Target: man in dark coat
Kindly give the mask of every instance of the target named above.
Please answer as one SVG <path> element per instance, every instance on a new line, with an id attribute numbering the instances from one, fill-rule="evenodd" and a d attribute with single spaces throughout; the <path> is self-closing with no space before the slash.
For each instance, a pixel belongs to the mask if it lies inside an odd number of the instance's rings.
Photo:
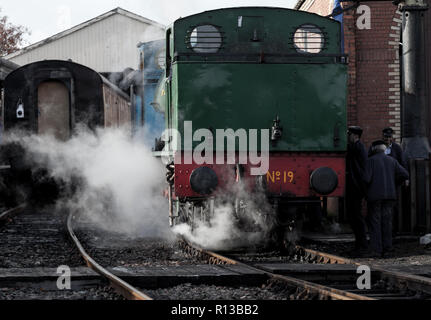
<path id="1" fill-rule="evenodd" d="M 382 131 L 383 135 L 383 141 L 384 141 L 387 148 L 385 152 L 385 154 L 390 156 L 394 158 L 408 171 L 408 167 L 406 159 L 403 151 L 400 145 L 395 142 L 393 138 L 394 130 L 391 128 L 386 128 Z"/>
<path id="2" fill-rule="evenodd" d="M 394 158 L 408 171 L 409 171 L 408 161 L 400 145 L 395 142 L 393 137 L 394 131 L 391 127 L 383 129 L 382 133 L 383 139 L 387 148 L 385 152 L 387 156 L 388 155 Z M 397 201 L 393 209 L 393 215 L 394 221 L 397 225 L 397 223 L 399 212 L 399 207 L 401 204 Z M 397 190 L 398 198 L 402 198 L 402 195 L 406 193 L 407 190 L 398 186 Z"/>
<path id="3" fill-rule="evenodd" d="M 400 165 L 398 161 L 394 158 L 386 155 L 385 152 L 387 148 L 384 141 L 380 140 L 372 144 L 373 155 L 367 160 L 364 181 L 367 185 L 368 214 L 367 219 L 370 236 L 370 245 L 373 255 L 385 256 L 392 248 L 392 213 L 397 197 L 397 184 L 408 180 L 409 175 L 406 169 Z"/>
<path id="4" fill-rule="evenodd" d="M 346 160 L 346 208 L 348 217 L 355 236 L 355 255 L 360 255 L 366 252 L 368 246 L 366 236 L 366 224 L 364 216 L 362 214 L 362 202 L 365 196 L 366 189 L 363 178 L 367 158 L 367 154 L 364 146 L 360 140 L 363 130 L 359 127 L 353 126 L 348 129 L 348 150 Z"/>

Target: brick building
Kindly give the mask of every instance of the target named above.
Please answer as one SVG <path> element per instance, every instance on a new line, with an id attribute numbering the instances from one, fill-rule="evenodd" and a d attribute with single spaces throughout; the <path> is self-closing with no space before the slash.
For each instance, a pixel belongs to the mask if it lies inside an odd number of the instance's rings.
<path id="1" fill-rule="evenodd" d="M 323 0 L 299 0 L 294 9 L 315 13 L 324 16 L 329 16 L 337 5 L 347 11 L 335 18 L 342 21 L 342 26 L 344 34 L 344 51 L 349 56 L 348 113 L 348 125 L 359 125 L 364 128 L 364 142 L 369 146 L 373 140 L 380 138 L 382 129 L 389 126 L 396 130 L 396 140 L 401 143 L 402 131 L 403 103 L 402 99 L 403 82 L 401 70 L 403 41 L 402 36 L 402 14 L 390 0 L 372 1 L 360 1 L 359 4 L 368 7 L 347 9 L 359 1 Z M 395 223 L 397 230 L 426 231 L 431 232 L 431 181 L 429 173 L 431 169 L 431 162 L 427 160 L 415 160 L 410 162 L 410 182 L 411 186 L 408 191 L 403 193 Z M 425 81 L 426 111 L 421 114 L 425 118 L 428 139 L 431 139 L 431 100 L 429 92 L 431 92 L 431 9 L 421 12 L 424 22 L 424 35 L 422 40 L 425 47 L 425 62 L 423 66 L 426 73 Z M 358 24 L 364 13 L 361 9 L 369 7 L 371 25 L 361 29 Z M 428 6 L 431 0 L 427 0 Z"/>
<path id="2" fill-rule="evenodd" d="M 357 22 L 362 14 L 357 14 L 357 8 L 344 12 L 343 17 L 344 41 L 345 53 L 349 55 L 349 66 L 348 121 L 349 125 L 359 125 L 364 128 L 364 142 L 368 145 L 374 140 L 380 138 L 382 129 L 389 126 L 395 129 L 398 143 L 401 137 L 401 126 L 400 51 L 400 39 L 402 16 L 392 1 L 367 1 L 362 3 L 370 8 L 371 18 L 371 29 L 361 29 L 357 28 Z M 335 6 L 335 0 L 299 0 L 295 9 L 311 12 L 326 16 L 331 14 Z M 346 8 L 352 6 L 353 2 L 341 2 L 342 7 Z"/>

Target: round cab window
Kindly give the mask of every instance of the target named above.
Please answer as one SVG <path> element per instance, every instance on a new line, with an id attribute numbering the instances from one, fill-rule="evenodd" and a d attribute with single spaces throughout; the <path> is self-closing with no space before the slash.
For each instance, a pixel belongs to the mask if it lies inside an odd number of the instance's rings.
<path id="1" fill-rule="evenodd" d="M 293 38 L 293 42 L 296 50 L 300 53 L 310 53 L 315 54 L 319 53 L 323 50 L 324 44 L 324 36 L 322 31 L 318 27 L 314 25 L 308 24 L 309 25 L 304 25 L 298 28 L 295 33 Z"/>
<path id="2" fill-rule="evenodd" d="M 193 51 L 197 53 L 215 53 L 219 51 L 222 45 L 222 36 L 219 30 L 215 26 L 209 25 L 202 25 L 193 29 L 190 35 L 190 45 Z"/>

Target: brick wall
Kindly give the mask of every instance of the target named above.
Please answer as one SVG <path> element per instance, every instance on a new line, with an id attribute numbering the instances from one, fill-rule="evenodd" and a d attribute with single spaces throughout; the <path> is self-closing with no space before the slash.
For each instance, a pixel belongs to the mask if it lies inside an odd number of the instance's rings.
<path id="1" fill-rule="evenodd" d="M 374 140 L 381 138 L 381 132 L 383 128 L 391 126 L 396 132 L 395 138 L 400 141 L 400 72 L 399 51 L 401 16 L 396 7 L 389 1 L 372 1 L 364 3 L 371 8 L 371 29 L 359 30 L 356 25 L 358 17 L 356 10 L 349 10 L 344 15 L 345 52 L 349 55 L 349 68 L 348 121 L 349 125 L 358 125 L 364 128 L 363 140 L 368 146 Z M 299 9 L 327 16 L 328 12 L 323 9 L 328 8 L 331 12 L 334 4 L 332 0 L 307 0 Z M 351 2 L 343 3 L 344 7 L 351 6 Z"/>

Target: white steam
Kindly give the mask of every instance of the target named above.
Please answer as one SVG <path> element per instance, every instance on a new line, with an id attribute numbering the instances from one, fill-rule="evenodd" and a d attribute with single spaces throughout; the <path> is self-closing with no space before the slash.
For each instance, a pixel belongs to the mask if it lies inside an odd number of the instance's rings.
<path id="1" fill-rule="evenodd" d="M 144 145 L 131 139 L 130 134 L 125 131 L 117 129 L 100 129 L 95 133 L 83 130 L 67 142 L 61 142 L 50 136 L 40 136 L 36 135 L 20 137 L 16 136 L 11 138 L 22 144 L 28 151 L 35 170 L 38 166 L 47 168 L 50 176 L 59 181 L 63 181 L 67 184 L 74 183 L 79 188 L 71 196 L 62 198 L 58 203 L 59 208 L 67 208 L 72 211 L 82 213 L 105 229 L 143 236 L 167 236 L 171 234 L 169 227 L 167 202 L 162 193 L 164 185 L 164 172 L 162 163 L 152 156 L 150 149 Z M 76 184 L 76 179 L 81 182 Z"/>
<path id="2" fill-rule="evenodd" d="M 196 227 L 192 230 L 191 226 L 187 224 L 182 224 L 174 227 L 174 232 L 184 236 L 191 241 L 205 248 L 218 249 L 227 249 L 233 246 L 232 241 L 238 233 L 234 226 L 233 209 L 229 207 L 219 207 L 215 209 L 215 213 L 209 224 L 203 222 L 199 222 Z"/>
<path id="3" fill-rule="evenodd" d="M 174 227 L 173 231 L 183 236 L 206 249 L 218 250 L 242 249 L 246 248 L 259 247 L 266 244 L 270 241 L 275 221 L 274 211 L 263 193 L 250 193 L 242 183 L 232 184 L 227 192 L 224 192 L 215 198 L 215 204 L 214 213 L 208 222 L 197 219 L 193 228 L 187 224 L 182 224 Z M 235 209 L 235 199 L 239 199 L 241 204 Z"/>
<path id="4" fill-rule="evenodd" d="M 275 214 L 264 193 L 251 193 L 242 183 L 228 183 L 230 190 L 223 190 L 215 199 L 214 213 L 208 221 L 196 220 L 193 228 L 186 224 L 178 225 L 171 230 L 169 226 L 168 201 L 163 195 L 163 191 L 167 186 L 165 180 L 166 169 L 160 159 L 153 157 L 150 147 L 144 145 L 142 137 L 145 133 L 141 132 L 138 139 L 132 139 L 126 130 L 114 129 L 99 129 L 95 133 L 86 129 L 80 129 L 78 133 L 66 142 L 62 142 L 49 135 L 28 135 L 16 134 L 8 137 L 8 142 L 18 142 L 26 149 L 35 173 L 39 168 L 46 168 L 50 177 L 58 181 L 63 182 L 63 186 L 76 186 L 74 191 L 67 190 L 56 204 L 59 210 L 65 209 L 81 214 L 104 229 L 128 234 L 129 236 L 162 237 L 172 239 L 175 233 L 182 235 L 204 248 L 215 250 L 252 247 L 266 244 L 270 238 L 275 222 Z"/>

